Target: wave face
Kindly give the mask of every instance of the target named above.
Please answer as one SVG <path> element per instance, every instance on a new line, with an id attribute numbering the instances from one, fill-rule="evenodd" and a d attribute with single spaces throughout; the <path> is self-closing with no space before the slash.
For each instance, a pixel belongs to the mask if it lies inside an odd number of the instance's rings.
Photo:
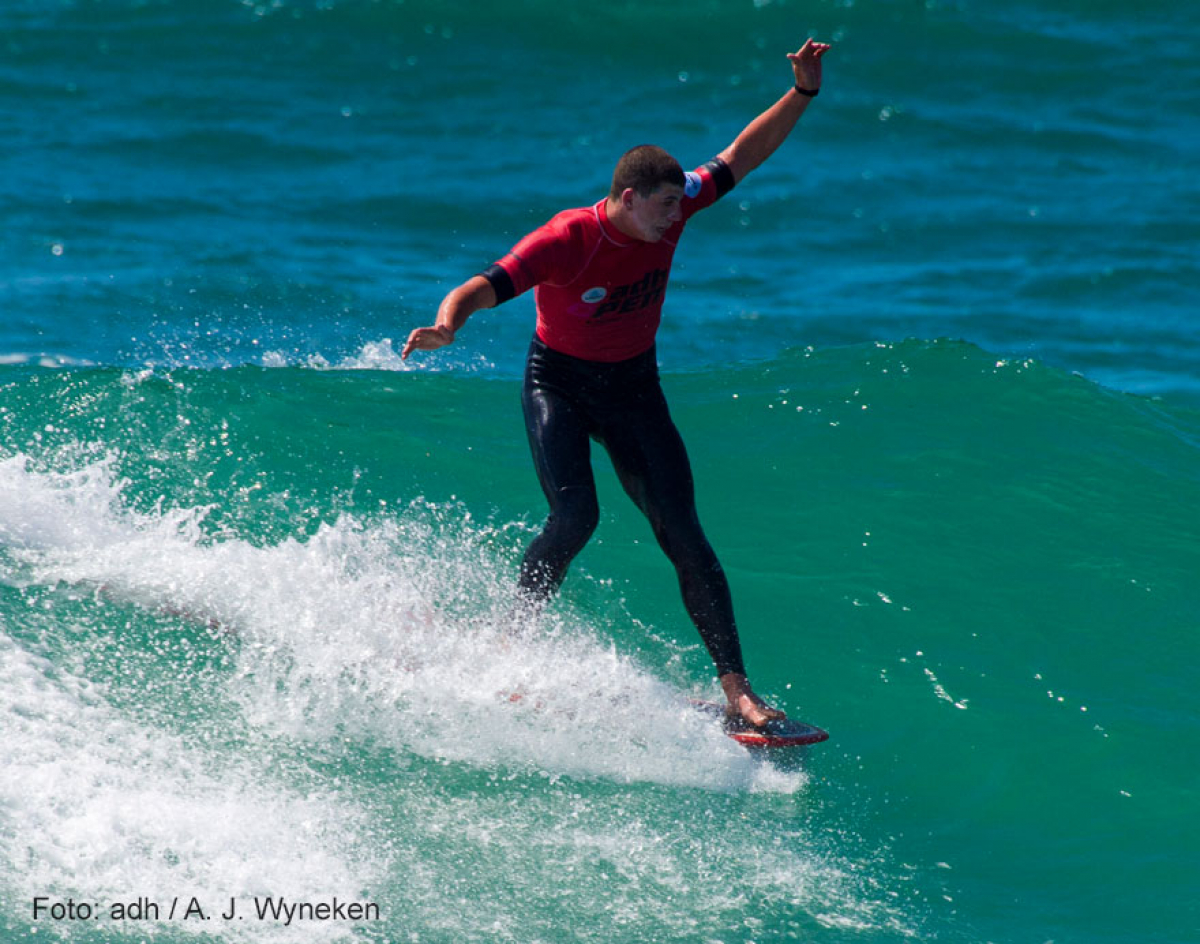
<path id="1" fill-rule="evenodd" d="M 195 897 L 210 911 L 259 898 L 377 902 L 378 922 L 311 922 L 313 939 L 689 939 L 720 926 L 764 940 L 1016 939 L 1021 928 L 1113 940 L 1153 914 L 1163 897 L 1186 901 L 1189 840 L 1178 827 L 1193 799 L 1186 742 L 1193 738 L 1191 583 L 1196 567 L 1197 449 L 1196 414 L 1111 391 L 1031 361 L 1005 361 L 958 341 L 794 351 L 767 364 L 667 375 L 665 383 L 698 471 L 701 512 L 732 581 L 749 663 L 759 685 L 793 712 L 830 727 L 834 739 L 797 760 L 748 755 L 686 707 L 687 697 L 713 697 L 716 683 L 650 533 L 601 460 L 602 525 L 554 605 L 536 624 L 514 617 L 510 587 L 542 508 L 518 432 L 517 382 L 470 375 L 299 367 L 156 371 L 0 367 L 0 629 L 3 711 L 4 919 L 14 940 L 33 939 L 33 899 L 115 902 Z M 108 920 L 49 926 L 70 940 L 192 940 L 198 930 L 181 920 L 123 926 Z M 1118 867 L 1154 876 L 1127 884 L 1119 911 L 1095 907 L 1093 888 Z M 223 940 L 273 940 L 283 921 L 207 922 Z M 1052 882 L 1054 911 L 989 917 L 991 901 L 1045 895 Z"/>

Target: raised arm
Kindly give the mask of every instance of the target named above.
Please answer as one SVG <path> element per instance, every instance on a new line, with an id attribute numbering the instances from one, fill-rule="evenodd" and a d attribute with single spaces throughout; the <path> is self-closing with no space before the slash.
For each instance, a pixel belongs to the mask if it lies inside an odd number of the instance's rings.
<path id="1" fill-rule="evenodd" d="M 401 353 L 401 358 L 406 360 L 413 350 L 434 350 L 453 342 L 457 332 L 472 314 L 481 309 L 493 307 L 497 304 L 497 296 L 490 282 L 481 275 L 475 275 L 449 293 L 440 304 L 435 325 L 415 329 L 411 332 Z"/>
<path id="2" fill-rule="evenodd" d="M 754 119 L 720 155 L 733 173 L 734 181 L 738 182 L 760 165 L 783 143 L 820 88 L 822 75 L 821 58 L 830 48 L 829 44 L 817 43 L 809 37 L 798 52 L 787 54 L 794 71 L 796 87 L 790 90 L 771 107 Z"/>

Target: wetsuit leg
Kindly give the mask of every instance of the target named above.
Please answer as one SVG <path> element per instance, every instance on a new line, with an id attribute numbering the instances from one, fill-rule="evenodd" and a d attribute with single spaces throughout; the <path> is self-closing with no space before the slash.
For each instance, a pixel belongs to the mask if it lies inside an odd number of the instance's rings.
<path id="1" fill-rule="evenodd" d="M 571 562 L 586 544 L 598 524 L 599 509 L 591 463 L 588 422 L 583 410 L 560 391 L 527 382 L 522 397 L 528 437 L 538 478 L 551 509 L 543 529 L 526 550 L 519 579 L 520 590 L 531 600 L 542 602 L 558 590 Z"/>
<path id="2" fill-rule="evenodd" d="M 629 410 L 604 425 L 598 438 L 608 451 L 624 489 L 647 517 L 659 544 L 676 569 L 685 606 L 715 664 L 719 675 L 745 672 L 728 581 L 717 558 L 700 525 L 695 505 L 693 479 L 684 443 L 673 422 L 661 390 L 656 384 L 635 410 Z"/>

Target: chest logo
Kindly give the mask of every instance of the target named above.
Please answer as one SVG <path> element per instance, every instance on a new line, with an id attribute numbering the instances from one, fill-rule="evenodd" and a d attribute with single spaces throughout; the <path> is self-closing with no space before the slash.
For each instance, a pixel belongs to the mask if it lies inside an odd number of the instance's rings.
<path id="1" fill-rule="evenodd" d="M 581 299 L 585 304 L 596 304 L 602 301 L 607 296 L 608 292 L 606 288 L 602 286 L 598 286 L 589 289 L 582 294 Z"/>

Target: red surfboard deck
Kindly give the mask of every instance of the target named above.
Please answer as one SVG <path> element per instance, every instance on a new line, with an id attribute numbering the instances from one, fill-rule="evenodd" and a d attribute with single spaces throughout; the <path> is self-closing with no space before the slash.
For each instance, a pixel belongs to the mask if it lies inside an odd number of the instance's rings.
<path id="1" fill-rule="evenodd" d="M 728 718 L 724 706 L 712 702 L 692 701 L 694 706 L 719 720 L 726 735 L 739 743 L 749 747 L 774 748 L 793 747 L 809 745 L 827 740 L 830 736 L 826 731 L 808 723 L 789 718 L 770 722 L 761 728 L 753 726 L 739 718 Z"/>

